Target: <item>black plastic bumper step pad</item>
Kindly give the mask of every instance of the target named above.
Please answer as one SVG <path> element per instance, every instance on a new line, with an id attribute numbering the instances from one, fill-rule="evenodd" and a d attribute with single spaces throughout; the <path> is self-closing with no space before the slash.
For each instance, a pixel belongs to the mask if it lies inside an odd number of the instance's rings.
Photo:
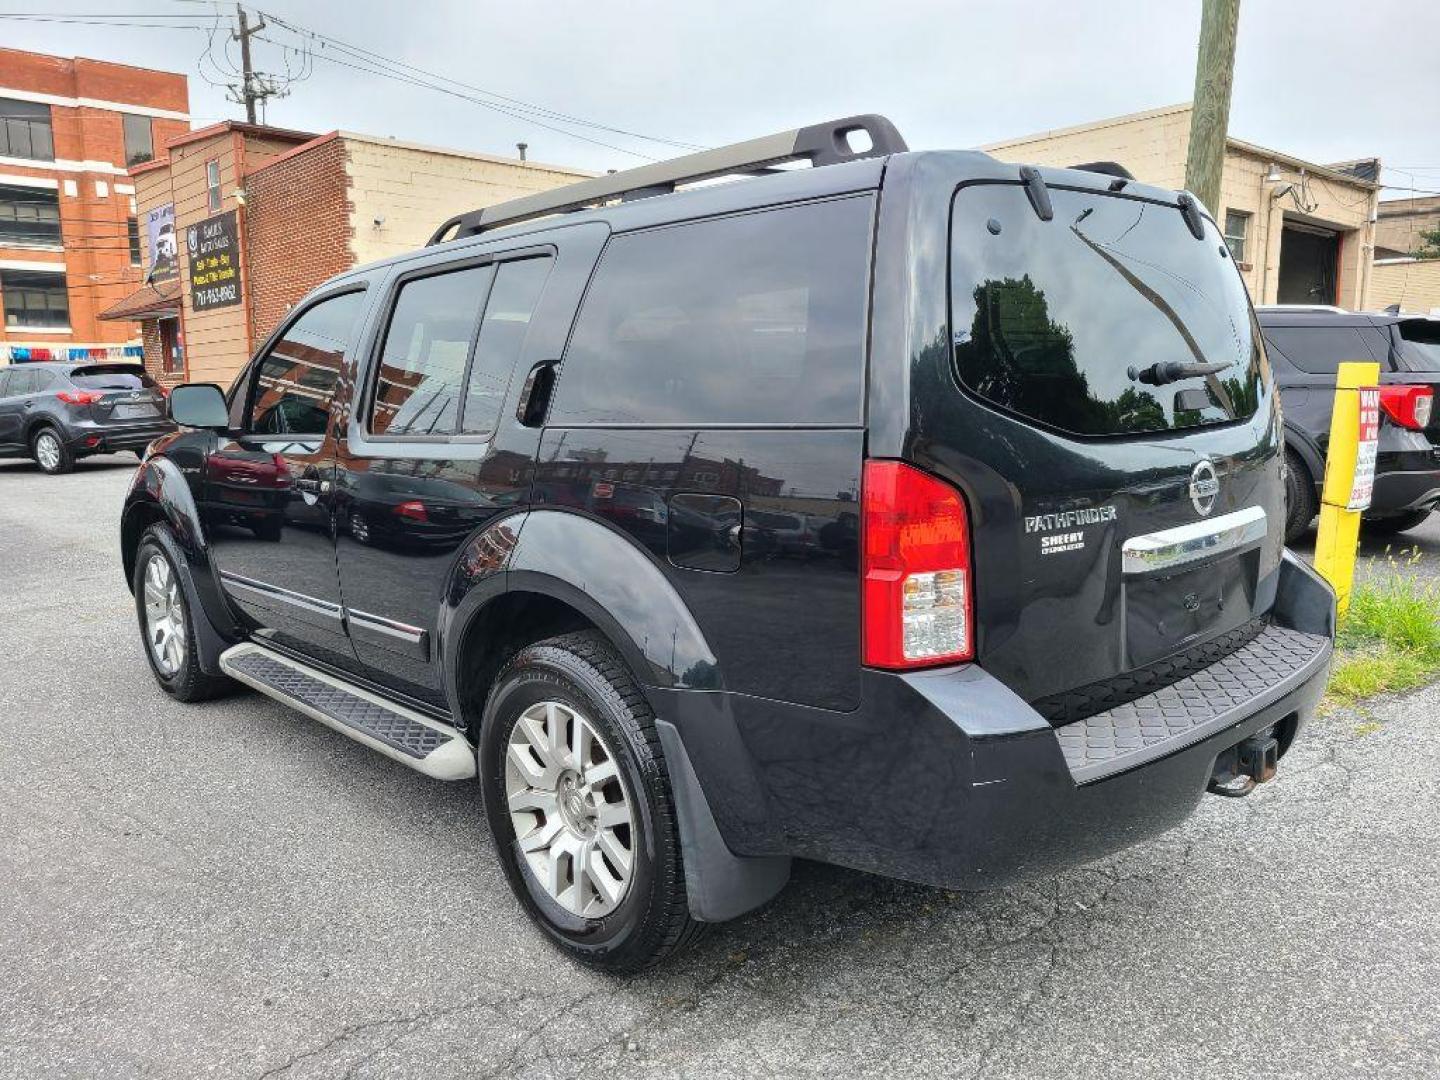
<path id="1" fill-rule="evenodd" d="M 335 721 L 383 743 L 413 758 L 422 759 L 451 741 L 452 736 L 377 703 L 354 694 L 262 652 L 252 651 L 235 657 L 226 665 L 232 670 L 264 684 L 278 694 L 326 715 Z"/>
<path id="2" fill-rule="evenodd" d="M 1249 643 L 1215 663 L 1140 698 L 1054 730 L 1072 777 L 1083 784 L 1168 755 L 1242 720 L 1298 686 L 1327 663 L 1332 648 L 1328 638 L 1271 624 Z"/>

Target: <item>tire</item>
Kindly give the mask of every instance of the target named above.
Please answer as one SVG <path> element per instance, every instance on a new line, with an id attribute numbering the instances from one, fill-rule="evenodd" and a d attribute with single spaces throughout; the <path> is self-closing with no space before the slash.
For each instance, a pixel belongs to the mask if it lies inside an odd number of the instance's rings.
<path id="1" fill-rule="evenodd" d="M 1388 536 L 1395 535 L 1408 531 L 1425 523 L 1431 517 L 1431 511 L 1427 509 L 1411 511 L 1382 517 L 1362 518 L 1362 529 L 1371 535 Z"/>
<path id="2" fill-rule="evenodd" d="M 31 440 L 31 455 L 36 461 L 41 471 L 50 475 L 56 475 L 68 473 L 74 469 L 75 457 L 57 430 L 49 425 L 42 425 L 33 434 Z"/>
<path id="3" fill-rule="evenodd" d="M 1318 499 L 1316 495 L 1313 478 L 1296 451 L 1286 449 L 1286 506 L 1285 543 L 1292 544 L 1304 534 L 1318 513 Z"/>
<path id="4" fill-rule="evenodd" d="M 620 657 L 599 632 L 585 631 L 552 638 L 523 648 L 499 673 L 485 708 L 480 735 L 480 781 L 487 820 L 511 888 L 536 924 L 565 953 L 590 967 L 616 974 L 643 970 L 698 939 L 705 925 L 690 918 L 675 807 L 652 711 Z M 575 804 L 566 798 L 605 804 L 592 825 L 620 819 L 617 799 L 623 799 L 631 824 L 624 836 L 620 827 L 592 832 L 588 849 L 582 824 L 573 828 Z M 580 774 L 553 767 L 561 753 L 574 763 L 574 734 L 584 722 L 594 737 Z M 563 735 L 548 764 L 525 731 L 551 733 L 559 721 Z M 628 838 L 629 880 L 607 896 L 598 882 L 624 876 L 625 861 L 608 855 Z M 581 798 L 564 783 L 586 782 L 610 772 L 608 763 L 615 765 L 615 777 L 591 786 L 605 788 Z M 597 877 L 581 880 L 568 849 L 583 852 L 578 862 L 588 866 L 597 852 L 603 853 Z M 520 796 L 531 775 L 516 764 L 528 753 L 528 770 L 546 777 Z M 549 868 L 550 886 L 543 883 L 537 863 Z M 536 799 L 550 799 L 549 811 L 534 808 Z M 532 847 L 528 856 L 520 837 Z M 554 843 L 538 843 L 548 834 Z"/>
<path id="5" fill-rule="evenodd" d="M 133 585 L 138 621 L 145 655 L 160 688 L 181 702 L 203 701 L 225 692 L 233 685 L 230 680 L 204 672 L 199 663 L 191 602 L 173 559 L 160 539 L 162 530 L 168 534 L 168 525 L 156 524 L 146 530 L 137 549 Z M 159 632 L 161 599 L 166 612 L 164 635 L 175 645 L 173 649 L 158 646 L 155 637 Z"/>

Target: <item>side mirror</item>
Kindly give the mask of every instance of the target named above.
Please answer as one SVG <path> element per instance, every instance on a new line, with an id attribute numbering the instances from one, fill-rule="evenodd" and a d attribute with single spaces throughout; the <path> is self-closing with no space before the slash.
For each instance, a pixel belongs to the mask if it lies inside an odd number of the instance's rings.
<path id="1" fill-rule="evenodd" d="M 168 396 L 167 414 L 174 423 L 183 427 L 228 430 L 229 426 L 228 406 L 221 388 L 215 384 L 205 383 L 176 385 Z"/>

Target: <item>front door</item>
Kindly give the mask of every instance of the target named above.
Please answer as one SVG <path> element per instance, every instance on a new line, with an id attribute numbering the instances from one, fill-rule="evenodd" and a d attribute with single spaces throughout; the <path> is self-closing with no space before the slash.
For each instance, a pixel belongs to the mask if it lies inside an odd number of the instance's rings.
<path id="1" fill-rule="evenodd" d="M 31 384 L 31 372 L 23 369 L 0 370 L 0 451 L 13 452 L 23 444 L 23 400 L 21 396 Z"/>
<path id="2" fill-rule="evenodd" d="M 225 591 L 250 621 L 253 634 L 335 663 L 354 663 L 345 632 L 334 555 L 332 510 L 336 443 L 331 420 L 338 388 L 344 384 L 343 367 L 365 306 L 365 291 L 350 290 L 322 298 L 299 313 L 251 368 L 245 392 L 244 420 L 239 433 L 222 438 L 207 462 L 202 513 Z"/>

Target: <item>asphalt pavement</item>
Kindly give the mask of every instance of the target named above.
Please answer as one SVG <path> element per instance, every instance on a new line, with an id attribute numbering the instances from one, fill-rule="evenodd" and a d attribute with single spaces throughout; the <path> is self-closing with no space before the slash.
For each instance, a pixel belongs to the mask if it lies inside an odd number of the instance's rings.
<path id="1" fill-rule="evenodd" d="M 782 896 L 761 912 L 725 926 L 657 972 L 624 980 L 592 974 L 564 960 L 529 926 L 497 870 L 473 785 L 429 781 L 264 698 L 246 692 L 200 706 L 177 705 L 153 687 L 118 566 L 117 513 L 133 458 L 84 461 L 74 475 L 48 479 L 24 462 L 0 466 L 0 1077 L 426 1077 L 1279 1077 L 1440 1076 L 1440 688 L 1312 723 L 1271 783 L 1244 800 L 1207 799 L 1189 823 L 1158 840 L 1058 876 L 987 894 L 949 893 L 803 864 Z M 1427 563 L 1440 558 L 1440 528 L 1418 535 Z"/>

